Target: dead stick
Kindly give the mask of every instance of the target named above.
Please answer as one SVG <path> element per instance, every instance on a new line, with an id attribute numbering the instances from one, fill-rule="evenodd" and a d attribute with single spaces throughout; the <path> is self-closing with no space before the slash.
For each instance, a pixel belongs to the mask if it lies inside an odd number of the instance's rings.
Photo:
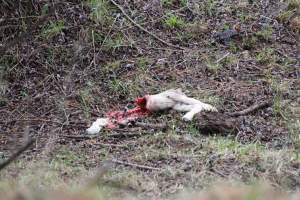
<path id="1" fill-rule="evenodd" d="M 36 141 L 34 139 L 30 139 L 27 143 L 16 152 L 10 157 L 5 161 L 1 163 L 0 164 L 0 171 L 10 164 L 13 161 L 25 151 Z"/>
<path id="2" fill-rule="evenodd" d="M 166 123 L 154 124 L 150 123 L 136 122 L 135 121 L 135 125 L 139 126 L 140 127 L 145 128 L 160 129 L 167 129 L 168 127 Z"/>
<path id="3" fill-rule="evenodd" d="M 124 15 L 127 19 L 137 27 L 151 36 L 162 43 L 166 45 L 177 49 L 184 50 L 182 47 L 176 46 L 172 44 L 165 41 L 154 34 L 150 32 L 144 28 L 140 25 L 135 22 L 124 10 L 123 7 L 122 7 L 113 0 L 110 0 L 110 2 L 116 6 Z"/>
<path id="4" fill-rule="evenodd" d="M 25 121 L 36 122 L 53 123 L 56 124 L 63 125 L 63 123 L 55 121 L 43 119 L 12 119 L 14 120 L 5 121 L 5 123 L 9 123 L 21 121 Z"/>
<path id="5" fill-rule="evenodd" d="M 268 101 L 264 101 L 260 103 L 256 104 L 253 105 L 244 110 L 231 113 L 228 113 L 229 116 L 236 117 L 246 115 L 259 109 L 261 109 L 272 105 L 272 101 L 270 100 Z"/>
<path id="6" fill-rule="evenodd" d="M 63 137 L 67 138 L 81 140 L 88 139 L 92 139 L 95 137 L 88 135 L 60 135 Z"/>
<path id="7" fill-rule="evenodd" d="M 87 127 L 83 125 L 73 124 L 66 124 L 56 121 L 49 120 L 43 119 L 14 119 L 12 120 L 7 121 L 3 122 L 7 124 L 8 123 L 23 121 L 36 122 L 40 122 L 49 123 L 61 125 L 61 126 L 74 127 L 86 128 Z M 80 122 L 76 122 L 79 123 L 84 124 L 86 123 Z"/>
<path id="8" fill-rule="evenodd" d="M 229 52 L 227 53 L 215 62 L 217 63 L 217 64 L 227 57 L 227 56 L 231 54 Z"/>
<path id="9" fill-rule="evenodd" d="M 105 143 L 97 142 L 98 143 L 93 143 L 93 145 L 97 145 L 105 147 L 116 147 L 123 148 L 127 146 L 125 145 L 113 144 L 109 143 Z"/>
<path id="10" fill-rule="evenodd" d="M 117 138 L 131 137 L 140 136 L 145 134 L 137 133 L 132 133 L 128 134 L 124 133 L 113 133 L 115 134 L 111 134 L 107 136 Z"/>
<path id="11" fill-rule="evenodd" d="M 153 170 L 161 170 L 161 168 L 150 167 L 150 166 L 136 164 L 122 161 L 114 159 L 113 158 L 112 162 L 123 165 L 128 166 L 129 166 L 140 169 Z"/>

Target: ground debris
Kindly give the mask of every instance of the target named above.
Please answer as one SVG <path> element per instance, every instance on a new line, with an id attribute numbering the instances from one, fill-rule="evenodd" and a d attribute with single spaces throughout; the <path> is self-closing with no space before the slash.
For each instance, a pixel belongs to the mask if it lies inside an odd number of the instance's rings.
<path id="1" fill-rule="evenodd" d="M 237 37 L 238 35 L 239 37 L 239 32 L 235 29 L 230 29 L 220 32 L 214 34 L 213 36 L 216 41 L 223 44 L 228 45 L 231 40 L 232 39 Z"/>

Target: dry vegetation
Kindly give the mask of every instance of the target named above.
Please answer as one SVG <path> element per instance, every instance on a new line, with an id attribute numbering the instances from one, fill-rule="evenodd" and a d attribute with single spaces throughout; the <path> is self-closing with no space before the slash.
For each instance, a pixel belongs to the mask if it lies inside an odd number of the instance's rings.
<path id="1" fill-rule="evenodd" d="M 280 199 L 281 195 L 258 188 L 254 184 L 263 180 L 278 191 L 295 192 L 300 187 L 300 105 L 300 35 L 300 1 L 246 1 L 182 0 L 128 1 L 124 0 L 46 1 L 18 1 L 0 0 L 0 160 L 5 160 L 25 143 L 24 132 L 36 140 L 35 144 L 0 173 L 0 199 L 8 198 L 39 199 L 53 190 L 66 190 L 76 195 L 76 199 L 113 199 L 128 198 L 171 199 L 175 197 L 189 199 L 225 199 L 228 192 L 228 199 L 274 199 L 273 195 Z M 144 121 L 151 123 L 166 122 L 169 126 L 168 130 L 135 129 L 131 136 L 124 130 L 106 131 L 94 137 L 82 137 L 86 128 L 98 117 L 108 110 L 122 108 L 137 96 L 161 91 L 173 87 L 183 87 L 189 95 L 214 105 L 222 112 L 231 112 L 244 109 L 255 103 L 272 99 L 273 105 L 253 113 L 239 117 L 241 127 L 237 135 L 200 133 L 195 123 L 183 123 L 178 113 L 166 113 L 153 116 Z M 207 190 L 215 183 L 225 181 L 230 185 L 238 183 L 255 186 L 241 189 L 222 187 L 202 195 L 178 197 L 178 192 Z M 74 197 L 65 197 L 58 193 L 57 199 L 74 199 Z M 108 160 L 113 161 L 107 169 L 102 165 Z M 83 189 L 88 197 L 80 197 Z M 224 196 L 219 197 L 220 191 L 224 191 Z M 98 180 L 90 180 L 91 176 Z M 282 199 L 287 199 L 283 193 Z"/>

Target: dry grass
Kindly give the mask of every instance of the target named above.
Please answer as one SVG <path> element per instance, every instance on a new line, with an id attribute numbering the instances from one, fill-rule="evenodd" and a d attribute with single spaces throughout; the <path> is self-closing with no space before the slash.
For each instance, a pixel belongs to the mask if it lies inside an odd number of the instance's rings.
<path id="1" fill-rule="evenodd" d="M 15 195 L 14 191 L 26 185 L 24 195 L 30 197 L 35 188 L 42 190 L 64 190 L 76 193 L 85 183 L 85 177 L 94 176 L 94 172 L 106 159 L 116 159 L 129 163 L 148 166 L 159 170 L 142 169 L 119 164 L 111 168 L 92 190 L 92 198 L 119 198 L 123 195 L 140 198 L 144 197 L 161 199 L 170 198 L 188 188 L 194 191 L 210 188 L 217 181 L 241 182 L 247 184 L 263 179 L 278 190 L 296 191 L 299 187 L 299 133 L 300 127 L 298 117 L 299 103 L 294 97 L 299 96 L 298 21 L 297 12 L 299 1 L 295 0 L 285 3 L 278 0 L 265 4 L 254 1 L 179 1 L 173 0 L 161 1 L 117 1 L 131 18 L 162 40 L 186 49 L 182 50 L 161 43 L 128 22 L 121 12 L 107 0 L 90 0 L 86 1 L 57 1 L 50 4 L 43 1 L 21 2 L 15 7 L 13 1 L 4 1 L 0 6 L 0 53 L 0 150 L 4 160 L 23 142 L 24 127 L 28 126 L 30 135 L 37 139 L 36 145 L 11 166 L 1 173 L 2 191 Z M 113 137 L 114 131 L 106 131 L 91 139 L 69 139 L 66 135 L 79 136 L 97 116 L 102 116 L 107 110 L 124 108 L 135 97 L 149 93 L 155 93 L 174 87 L 182 87 L 191 96 L 217 106 L 221 112 L 230 112 L 245 109 L 254 103 L 273 98 L 274 106 L 241 117 L 241 129 L 237 135 L 224 137 L 199 133 L 194 124 L 181 122 L 181 114 L 171 112 L 154 115 L 143 121 L 152 123 L 167 122 L 170 128 L 165 131 L 143 130 L 134 137 Z M 241 34 L 236 38 L 229 38 L 229 44 L 221 44 L 213 39 L 214 34 L 233 28 L 237 24 L 241 24 Z M 237 190 L 222 187 L 214 193 L 219 198 L 219 190 L 247 199 L 252 189 Z M 286 6 L 277 19 L 267 14 Z M 213 198 L 207 192 L 203 198 Z M 260 191 L 258 195 L 263 196 L 264 192 Z"/>

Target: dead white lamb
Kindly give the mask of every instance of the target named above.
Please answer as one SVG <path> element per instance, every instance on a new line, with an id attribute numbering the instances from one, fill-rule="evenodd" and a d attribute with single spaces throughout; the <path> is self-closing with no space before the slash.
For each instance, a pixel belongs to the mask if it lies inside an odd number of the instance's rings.
<path id="1" fill-rule="evenodd" d="M 186 112 L 187 113 L 183 116 L 183 120 L 187 121 L 191 121 L 196 114 L 202 111 L 211 111 L 215 112 L 218 110 L 210 104 L 207 104 L 193 98 L 188 97 L 183 93 L 181 89 L 171 89 L 161 93 L 153 95 L 146 95 L 143 97 L 137 98 L 135 102 L 141 112 L 145 113 L 145 111 L 151 113 L 171 109 L 182 112 Z M 98 118 L 92 125 L 91 127 L 87 129 L 87 133 L 91 134 L 95 134 L 99 132 L 104 127 L 110 124 L 110 118 Z"/>
<path id="2" fill-rule="evenodd" d="M 193 98 L 188 97 L 184 94 L 180 88 L 178 89 L 171 89 L 158 94 L 152 95 L 145 95 L 144 97 L 136 99 L 136 103 L 141 107 L 145 107 L 148 111 L 153 112 L 161 111 L 164 110 L 171 109 L 182 112 L 188 112 L 183 116 L 183 120 L 187 121 L 191 121 L 195 115 L 196 114 L 202 111 L 210 111 L 217 112 L 217 109 L 211 105 L 202 102 Z"/>

